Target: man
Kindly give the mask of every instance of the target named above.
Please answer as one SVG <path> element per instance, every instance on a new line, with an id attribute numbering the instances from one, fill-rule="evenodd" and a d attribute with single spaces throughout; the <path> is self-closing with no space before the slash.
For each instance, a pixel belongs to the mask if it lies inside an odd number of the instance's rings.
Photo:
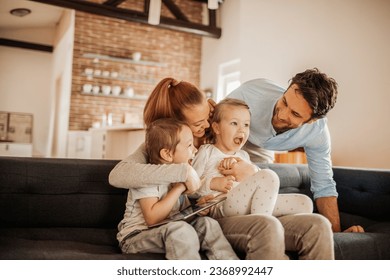
<path id="1" fill-rule="evenodd" d="M 326 115 L 335 105 L 337 97 L 337 82 L 315 68 L 297 74 L 293 77 L 287 90 L 268 80 L 262 79 L 251 80 L 245 83 L 226 97 L 241 99 L 249 105 L 252 116 L 251 120 L 249 141 L 245 148 L 250 155 L 253 162 L 269 162 L 271 157 L 268 150 L 277 151 L 291 150 L 302 147 L 306 153 L 311 181 L 311 188 L 318 211 L 330 221 L 334 232 L 341 232 L 337 199 L 338 195 L 333 177 L 331 158 L 331 144 Z M 245 163 L 235 165 L 236 170 L 225 171 L 225 175 L 230 174 L 239 177 L 245 168 Z M 352 226 L 344 231 L 349 232 L 364 232 L 363 228 L 359 226 Z"/>

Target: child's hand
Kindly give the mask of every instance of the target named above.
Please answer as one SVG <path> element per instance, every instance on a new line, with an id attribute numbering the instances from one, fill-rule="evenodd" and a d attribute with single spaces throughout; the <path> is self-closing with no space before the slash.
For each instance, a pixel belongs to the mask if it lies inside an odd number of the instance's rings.
<path id="1" fill-rule="evenodd" d="M 221 174 L 225 176 L 230 175 L 234 176 L 235 180 L 238 182 L 240 182 L 256 173 L 259 169 L 253 164 L 248 162 L 237 157 L 235 158 L 237 161 L 236 163 L 232 165 L 230 169 L 226 169 L 220 166 L 218 168 L 221 173 Z"/>
<path id="2" fill-rule="evenodd" d="M 208 194 L 210 195 L 203 196 L 198 199 L 196 204 L 199 205 L 201 205 L 205 203 L 210 200 L 214 199 L 214 195 L 212 194 Z M 205 216 L 209 214 L 211 208 L 207 208 L 209 209 L 206 209 L 198 213 L 198 215 L 203 216 Z"/>
<path id="3" fill-rule="evenodd" d="M 211 180 L 210 185 L 210 189 L 216 191 L 222 192 L 225 193 L 229 192 L 232 188 L 233 187 L 233 183 L 235 180 L 234 176 L 230 175 L 222 177 L 215 177 Z"/>
<path id="4" fill-rule="evenodd" d="M 232 157 L 229 157 L 222 159 L 219 165 L 219 169 L 223 169 L 225 170 L 232 169 L 234 165 L 238 162 L 237 159 L 237 158 Z"/>

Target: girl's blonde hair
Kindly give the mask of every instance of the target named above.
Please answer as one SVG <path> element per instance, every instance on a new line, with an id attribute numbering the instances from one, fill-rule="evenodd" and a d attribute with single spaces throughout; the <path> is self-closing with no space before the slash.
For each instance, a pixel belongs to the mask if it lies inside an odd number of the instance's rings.
<path id="1" fill-rule="evenodd" d="M 198 89 L 195 85 L 185 81 L 178 81 L 168 76 L 159 82 L 150 95 L 145 105 L 143 116 L 145 125 L 148 126 L 154 121 L 161 118 L 173 118 L 177 120 L 185 121 L 185 119 L 182 110 L 192 106 L 202 104 L 206 98 L 205 94 Z"/>

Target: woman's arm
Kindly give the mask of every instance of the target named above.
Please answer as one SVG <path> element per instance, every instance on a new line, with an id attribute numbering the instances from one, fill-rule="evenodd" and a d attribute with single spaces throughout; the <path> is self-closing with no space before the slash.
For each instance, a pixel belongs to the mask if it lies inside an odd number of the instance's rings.
<path id="1" fill-rule="evenodd" d="M 196 173 L 189 164 L 147 164 L 147 157 L 144 144 L 142 144 L 135 152 L 117 164 L 109 174 L 109 183 L 114 187 L 126 189 L 144 187 L 150 187 L 150 185 L 167 185 L 173 182 L 184 182 L 187 188 L 188 192 L 192 192 L 199 187 L 199 179 Z"/>
<path id="2" fill-rule="evenodd" d="M 139 200 L 142 212 L 145 220 L 148 225 L 155 224 L 167 218 L 180 196 L 186 189 L 185 185 L 181 183 L 176 184 L 172 184 L 172 188 L 168 192 L 166 196 L 159 200 L 159 197 L 153 197 L 143 198 Z"/>

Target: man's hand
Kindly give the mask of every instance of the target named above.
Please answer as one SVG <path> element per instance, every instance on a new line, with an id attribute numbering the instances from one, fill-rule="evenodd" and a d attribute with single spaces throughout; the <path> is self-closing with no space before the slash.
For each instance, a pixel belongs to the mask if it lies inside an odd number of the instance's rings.
<path id="1" fill-rule="evenodd" d="M 233 183 L 235 180 L 235 178 L 231 175 L 226 175 L 228 176 L 220 177 L 215 177 L 211 180 L 210 185 L 210 189 L 216 191 L 222 192 L 225 193 L 229 192 L 232 188 L 233 187 Z"/>
<path id="2" fill-rule="evenodd" d="M 220 166 L 219 165 L 219 170 L 221 174 L 225 176 L 230 175 L 234 177 L 236 181 L 240 182 L 256 173 L 258 171 L 257 167 L 253 164 L 245 161 L 237 157 L 233 158 L 237 161 L 236 163 L 232 165 L 230 169 L 226 169 Z"/>
<path id="3" fill-rule="evenodd" d="M 365 232 L 363 227 L 362 227 L 359 225 L 355 225 L 353 226 L 352 226 L 342 232 L 348 233 L 353 232 L 361 233 Z"/>
<path id="4" fill-rule="evenodd" d="M 197 173 L 193 167 L 189 165 L 188 164 L 187 179 L 184 183 L 187 189 L 184 193 L 185 194 L 191 194 L 198 190 L 200 186 L 200 179 Z"/>
<path id="5" fill-rule="evenodd" d="M 316 199 L 316 203 L 317 207 L 319 213 L 325 216 L 331 222 L 332 226 L 332 231 L 335 232 L 341 232 L 339 213 L 337 202 L 337 197 L 321 197 Z M 352 226 L 347 229 L 342 232 L 364 232 L 364 229 L 360 226 Z"/>

